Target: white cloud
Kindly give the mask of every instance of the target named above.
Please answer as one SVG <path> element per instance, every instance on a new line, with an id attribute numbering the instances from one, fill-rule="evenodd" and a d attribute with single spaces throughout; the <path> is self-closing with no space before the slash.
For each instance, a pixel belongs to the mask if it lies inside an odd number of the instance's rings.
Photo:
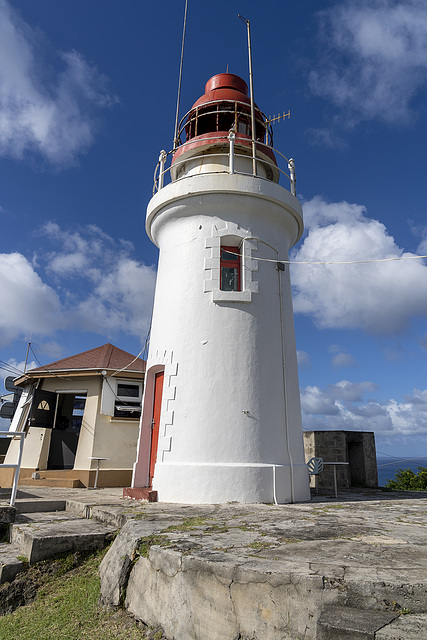
<path id="1" fill-rule="evenodd" d="M 307 368 L 311 366 L 311 360 L 309 354 L 308 354 L 304 351 L 297 350 L 297 357 L 298 367 L 302 369 Z"/>
<path id="2" fill-rule="evenodd" d="M 319 328 L 345 328 L 362 329 L 371 333 L 391 334 L 403 331 L 413 316 L 427 317 L 427 268 L 422 260 L 411 259 L 391 262 L 372 262 L 365 264 L 314 264 L 296 265 L 292 267 L 292 279 L 294 290 L 294 310 L 311 316 Z M 301 262 L 326 262 L 372 260 L 416 255 L 400 249 L 381 222 L 367 217 L 364 206 L 345 202 L 329 203 L 317 196 L 304 204 L 304 216 L 308 233 L 299 249 L 293 253 L 292 259 Z"/>
<path id="3" fill-rule="evenodd" d="M 39 232 L 55 247 L 54 251 L 39 251 L 36 261 L 32 264 L 20 253 L 0 254 L 0 277 L 2 297 L 0 307 L 0 344 L 5 345 L 20 337 L 37 336 L 52 336 L 59 330 L 93 331 L 109 339 L 122 332 L 136 336 L 143 343 L 150 321 L 156 274 L 155 268 L 137 261 L 132 255 L 133 246 L 130 242 L 113 239 L 96 226 L 90 225 L 78 231 L 62 230 L 56 223 L 49 223 Z M 57 344 L 53 343 L 45 347 L 50 351 L 58 352 Z"/>
<path id="4" fill-rule="evenodd" d="M 325 416 L 331 416 L 339 414 L 340 408 L 332 398 L 326 393 L 320 390 L 320 388 L 316 386 L 307 386 L 305 389 L 301 390 L 301 403 L 303 414 L 309 414 Z"/>
<path id="5" fill-rule="evenodd" d="M 35 30 L 26 24 L 6 0 L 0 0 L 0 155 L 20 160 L 29 155 L 36 153 L 54 166 L 65 165 L 75 162 L 77 155 L 87 150 L 93 142 L 96 127 L 95 110 L 108 106 L 117 99 L 108 95 L 106 87 L 107 80 L 76 51 L 49 53 L 50 62 L 49 69 L 44 60 L 49 46 Z"/>
<path id="6" fill-rule="evenodd" d="M 84 329 L 106 334 L 114 333 L 120 330 L 137 336 L 142 339 L 149 325 L 156 275 L 154 268 L 137 262 L 127 257 L 121 257 L 108 272 L 103 274 L 93 292 L 86 299 L 79 303 L 75 311 L 73 321 Z"/>
<path id="7" fill-rule="evenodd" d="M 4 345 L 22 335 L 28 335 L 32 332 L 41 335 L 47 335 L 55 331 L 63 326 L 63 320 L 61 316 L 61 306 L 57 293 L 41 279 L 27 259 L 19 253 L 0 254 L 0 277 L 1 287 L 0 310 L 0 344 Z"/>
<path id="8" fill-rule="evenodd" d="M 377 435 L 389 437 L 427 435 L 427 390 L 414 390 L 412 395 L 406 396 L 403 402 L 397 402 L 394 398 L 381 402 L 371 399 L 365 399 L 366 395 L 371 395 L 378 387 L 372 382 L 351 383 L 344 380 L 334 385 L 330 385 L 324 389 L 314 386 L 307 387 L 301 391 L 301 399 L 304 428 L 310 430 L 320 429 L 337 430 L 354 430 L 375 431 Z"/>
<path id="9" fill-rule="evenodd" d="M 411 107 L 416 96 L 425 88 L 427 81 L 427 6 L 424 0 L 360 0 L 356 3 L 351 0 L 344 1 L 318 13 L 321 37 L 321 46 L 317 67 L 310 72 L 309 83 L 314 93 L 330 100 L 339 108 L 344 110 L 343 123 L 351 126 L 363 120 L 380 119 L 389 123 L 408 122 L 412 117 Z M 324 131 L 318 134 L 327 143 Z"/>
<path id="10" fill-rule="evenodd" d="M 55 223 L 49 222 L 40 230 L 41 234 L 57 247 L 55 251 L 48 252 L 38 257 L 45 265 L 47 274 L 52 276 L 60 286 L 66 285 L 67 307 L 67 318 L 70 325 L 78 327 L 82 330 L 93 331 L 109 337 L 121 331 L 144 338 L 150 321 L 156 274 L 155 268 L 139 262 L 132 257 L 134 248 L 131 242 L 112 238 L 95 225 L 89 225 L 77 231 L 64 230 Z"/>
<path id="11" fill-rule="evenodd" d="M 358 383 L 343 380 L 333 385 L 328 385 L 328 395 L 338 400 L 342 401 L 361 402 L 365 393 L 372 393 L 377 390 L 377 384 L 367 381 Z"/>
<path id="12" fill-rule="evenodd" d="M 3 393 L 8 393 L 4 387 L 3 389 L 4 381 L 8 376 L 16 377 L 22 373 L 24 373 L 24 367 L 26 371 L 39 366 L 36 361 L 29 358 L 25 364 L 25 360 L 18 361 L 14 358 L 9 358 L 5 363 L 0 365 L 0 395 L 3 395 Z"/>
<path id="13" fill-rule="evenodd" d="M 357 364 L 356 361 L 351 354 L 345 353 L 337 353 L 332 359 L 332 364 L 335 368 L 344 367 L 354 366 Z"/>

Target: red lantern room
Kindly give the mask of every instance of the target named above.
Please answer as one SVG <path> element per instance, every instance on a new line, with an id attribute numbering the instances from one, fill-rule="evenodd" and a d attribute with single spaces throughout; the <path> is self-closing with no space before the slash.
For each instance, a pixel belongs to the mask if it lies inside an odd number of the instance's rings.
<path id="1" fill-rule="evenodd" d="M 251 103 L 246 82 L 238 76 L 230 73 L 221 73 L 210 78 L 205 86 L 205 93 L 195 103 L 181 121 L 179 129 L 177 145 L 179 145 L 174 154 L 172 162 L 172 173 L 174 180 L 185 171 L 185 160 L 208 154 L 220 154 L 226 150 L 228 154 L 230 130 L 235 133 L 235 153 L 247 159 L 252 153 Z M 255 136 L 257 157 L 260 167 L 260 176 L 278 182 L 279 176 L 275 156 L 272 150 L 272 133 L 271 126 L 262 111 L 255 105 Z M 180 141 L 185 134 L 185 143 Z"/>

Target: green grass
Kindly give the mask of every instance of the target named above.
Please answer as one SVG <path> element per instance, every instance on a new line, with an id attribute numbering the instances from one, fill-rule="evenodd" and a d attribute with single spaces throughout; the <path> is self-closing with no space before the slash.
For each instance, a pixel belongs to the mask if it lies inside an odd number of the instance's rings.
<path id="1" fill-rule="evenodd" d="M 99 603 L 100 592 L 99 575 L 99 566 L 105 550 L 92 555 L 76 568 L 68 568 L 73 565 L 62 558 L 62 565 L 53 577 L 48 575 L 43 579 L 34 602 L 0 618 L 0 638 L 9 638 L 15 640 L 123 640 L 141 640 L 147 636 L 122 612 L 115 613 L 105 610 Z M 37 565 L 27 570 L 26 577 L 30 578 L 30 572 L 43 570 Z"/>
<path id="2" fill-rule="evenodd" d="M 170 540 L 166 536 L 153 534 L 152 535 L 142 538 L 139 545 L 138 549 L 139 555 L 143 557 L 148 558 L 151 546 L 170 546 Z"/>
<path id="3" fill-rule="evenodd" d="M 176 525 L 172 525 L 168 527 L 163 531 L 167 532 L 182 531 L 187 531 L 195 529 L 202 527 L 207 523 L 207 519 L 200 516 L 195 517 L 189 517 L 183 520 L 182 524 Z"/>

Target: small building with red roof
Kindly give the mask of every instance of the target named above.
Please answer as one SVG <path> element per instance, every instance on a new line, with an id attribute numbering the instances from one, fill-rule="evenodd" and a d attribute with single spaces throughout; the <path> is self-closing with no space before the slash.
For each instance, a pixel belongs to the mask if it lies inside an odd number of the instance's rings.
<path id="1" fill-rule="evenodd" d="M 47 486 L 94 487 L 96 470 L 99 465 L 97 486 L 125 486 L 129 484 L 135 459 L 146 361 L 110 344 L 106 344 L 28 371 L 15 380 L 15 386 L 23 389 L 20 400 L 10 426 L 10 431 L 26 431 L 26 435 L 19 484 L 38 484 Z M 5 464 L 16 462 L 18 441 L 12 440 L 5 458 Z M 4 468 L 0 472 L 0 486 L 8 486 L 11 482 L 13 470 Z"/>

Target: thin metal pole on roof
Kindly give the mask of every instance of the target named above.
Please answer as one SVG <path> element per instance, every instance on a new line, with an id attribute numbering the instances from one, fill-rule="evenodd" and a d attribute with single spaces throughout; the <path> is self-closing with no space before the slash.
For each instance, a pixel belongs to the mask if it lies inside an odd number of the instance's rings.
<path id="1" fill-rule="evenodd" d="M 26 373 L 26 369 L 28 360 L 29 348 L 30 350 L 31 342 L 32 335 L 31 333 L 30 338 L 27 347 L 26 356 L 24 366 L 24 374 Z"/>
<path id="2" fill-rule="evenodd" d="M 178 146 L 178 133 L 179 115 L 180 97 L 181 91 L 182 73 L 183 65 L 184 49 L 186 26 L 187 16 L 188 0 L 185 0 L 185 6 L 183 27 L 182 38 L 181 54 L 179 76 L 178 90 L 176 110 L 175 128 L 174 135 L 173 150 L 175 151 Z"/>
<path id="3" fill-rule="evenodd" d="M 238 13 L 238 17 L 246 24 L 247 28 L 248 46 L 249 68 L 250 93 L 251 109 L 251 118 L 252 140 L 252 149 L 253 171 L 253 175 L 256 176 L 257 174 L 256 143 L 255 120 L 254 95 L 253 84 L 252 59 L 251 46 L 251 42 L 250 21 L 246 19 Z"/>

